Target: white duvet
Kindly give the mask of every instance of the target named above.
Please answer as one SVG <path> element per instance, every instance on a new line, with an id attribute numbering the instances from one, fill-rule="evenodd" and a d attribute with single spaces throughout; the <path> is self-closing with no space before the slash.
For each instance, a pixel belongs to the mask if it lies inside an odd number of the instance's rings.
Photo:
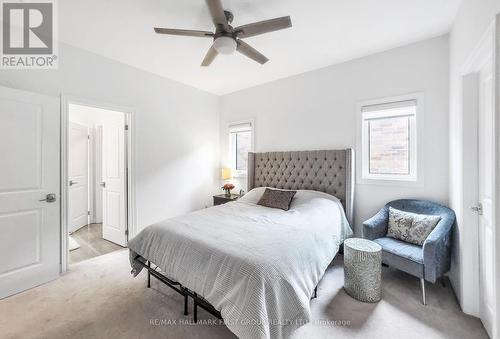
<path id="1" fill-rule="evenodd" d="M 308 322 L 310 318 L 310 299 L 314 290 L 344 239 L 352 235 L 340 201 L 334 197 L 323 193 L 311 191 L 298 191 L 294 197 L 289 212 L 256 205 L 265 188 L 256 188 L 237 201 L 191 213 L 184 216 L 163 221 L 146 228 L 128 243 L 134 275 L 139 273 L 141 267 L 132 261 L 137 254 L 157 265 L 165 275 L 204 297 L 220 312 L 227 327 L 240 338 L 287 338 L 297 328 Z"/>

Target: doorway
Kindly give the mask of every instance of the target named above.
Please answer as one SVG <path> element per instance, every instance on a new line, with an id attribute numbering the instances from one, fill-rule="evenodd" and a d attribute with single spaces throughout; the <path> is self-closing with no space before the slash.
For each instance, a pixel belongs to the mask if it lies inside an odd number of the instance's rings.
<path id="1" fill-rule="evenodd" d="M 497 337 L 498 329 L 498 314 L 499 304 L 497 263 L 500 253 L 497 248 L 499 234 L 495 226 L 499 215 L 497 206 L 499 202 L 495 188 L 498 175 L 496 167 L 497 155 L 496 135 L 498 128 L 497 107 L 497 92 L 500 88 L 495 75 L 500 65 L 498 57 L 495 52 L 498 38 L 497 18 L 490 26 L 478 45 L 473 51 L 467 64 L 463 66 L 462 89 L 463 120 L 464 132 L 463 148 L 464 156 L 464 171 L 467 175 L 464 181 L 463 202 L 463 238 L 469 240 L 462 245 L 461 253 L 464 264 L 464 277 L 462 285 L 466 286 L 463 303 L 464 311 L 480 318 L 490 337 Z"/>
<path id="2" fill-rule="evenodd" d="M 478 80 L 478 191 L 478 205 L 472 209 L 477 212 L 479 237 L 479 292 L 480 302 L 479 315 L 489 335 L 493 337 L 496 310 L 495 279 L 494 226 L 493 206 L 494 202 L 494 174 L 495 170 L 494 163 L 494 135 L 495 131 L 494 108 L 494 94 L 493 59 L 489 57 L 477 74 Z"/>
<path id="3" fill-rule="evenodd" d="M 128 147 L 128 139 L 129 117 L 127 112 L 102 108 L 86 104 L 74 103 L 70 101 L 67 106 L 68 127 L 67 132 L 67 182 L 62 184 L 67 193 L 67 232 L 63 233 L 67 235 L 67 261 L 70 265 L 118 250 L 126 246 L 128 234 L 128 160 L 129 156 Z"/>

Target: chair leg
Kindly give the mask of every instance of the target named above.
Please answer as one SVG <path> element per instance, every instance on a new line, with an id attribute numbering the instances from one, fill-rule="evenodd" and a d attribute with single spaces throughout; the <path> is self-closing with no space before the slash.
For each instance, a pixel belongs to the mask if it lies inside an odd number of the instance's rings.
<path id="1" fill-rule="evenodd" d="M 426 305 L 426 300 L 425 285 L 425 281 L 422 277 L 420 280 L 421 284 L 422 296 L 422 301 L 423 305 Z"/>

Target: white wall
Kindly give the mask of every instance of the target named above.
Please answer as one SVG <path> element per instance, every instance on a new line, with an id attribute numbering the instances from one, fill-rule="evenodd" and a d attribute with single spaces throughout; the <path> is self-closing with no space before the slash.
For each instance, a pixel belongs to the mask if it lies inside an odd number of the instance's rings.
<path id="1" fill-rule="evenodd" d="M 112 121 L 121 123 L 121 122 L 125 123 L 125 118 L 124 114 L 125 112 L 113 111 L 90 106 L 86 106 L 78 104 L 71 104 L 70 102 L 69 107 L 68 117 L 70 122 L 78 123 L 86 126 L 90 128 L 93 128 L 98 125 L 102 125 L 106 121 Z"/>
<path id="2" fill-rule="evenodd" d="M 160 220 L 196 209 L 201 208 L 210 203 L 218 173 L 219 138 L 218 127 L 219 100 L 216 96 L 67 45 L 61 44 L 60 49 L 60 70 L 20 71 L 0 71 L 0 85 L 57 96 L 62 93 L 84 99 L 106 104 L 132 108 L 134 112 L 136 138 L 135 153 L 137 218 L 138 226 L 143 227 Z"/>
<path id="3" fill-rule="evenodd" d="M 420 92 L 425 93 L 424 187 L 418 187 L 360 184 L 356 184 L 355 207 L 355 224 L 357 232 L 362 221 L 370 217 L 388 201 L 399 198 L 424 198 L 447 204 L 448 198 L 448 36 L 437 38 L 299 75 L 223 96 L 221 100 L 221 155 L 227 155 L 227 138 L 224 132 L 226 123 L 255 117 L 255 151 L 304 150 L 356 147 L 356 103 L 364 100 Z M 223 164 L 228 158 L 223 158 Z"/>
<path id="4" fill-rule="evenodd" d="M 471 274 L 463 267 L 468 255 L 461 245 L 466 241 L 472 241 L 464 235 L 466 228 L 471 226 L 463 222 L 469 212 L 468 206 L 464 206 L 464 181 L 470 180 L 465 170 L 466 166 L 464 156 L 464 150 L 467 145 L 463 140 L 464 132 L 467 136 L 467 125 L 462 114 L 461 99 L 461 70 L 469 58 L 472 51 L 476 46 L 496 14 L 500 12 L 500 0 L 464 0 L 459 11 L 450 35 L 450 157 L 450 205 L 455 210 L 457 217 L 457 230 L 454 243 L 455 253 L 450 277 L 456 293 L 465 312 L 478 315 L 474 305 L 475 296 L 470 286 Z"/>

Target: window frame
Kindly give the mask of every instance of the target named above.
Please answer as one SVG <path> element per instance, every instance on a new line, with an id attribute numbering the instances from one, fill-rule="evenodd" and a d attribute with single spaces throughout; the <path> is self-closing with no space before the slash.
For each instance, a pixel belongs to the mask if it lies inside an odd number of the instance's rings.
<path id="1" fill-rule="evenodd" d="M 231 139 L 232 129 L 237 127 L 239 125 L 245 125 L 249 124 L 251 129 L 251 147 L 250 152 L 253 152 L 254 147 L 255 124 L 253 119 L 247 119 L 245 120 L 235 121 L 227 123 L 227 128 L 228 156 L 229 167 L 232 169 L 232 176 L 235 178 L 245 178 L 248 174 L 248 170 L 237 170 L 235 167 L 236 162 L 236 158 L 232 151 L 232 141 Z"/>
<path id="2" fill-rule="evenodd" d="M 357 105 L 357 128 L 358 132 L 357 141 L 358 151 L 357 182 L 360 184 L 375 184 L 388 185 L 411 186 L 423 186 L 423 139 L 424 99 L 424 93 L 415 93 L 394 97 L 390 97 L 360 102 Z M 410 135 L 409 142 L 409 174 L 374 174 L 369 172 L 370 167 L 369 120 L 376 118 L 387 118 L 408 116 L 408 113 L 398 112 L 394 108 L 394 112 L 380 111 L 375 110 L 366 112 L 366 108 L 372 106 L 387 106 L 387 109 L 398 104 L 411 101 L 415 101 L 416 105 L 415 109 L 415 113 L 409 122 L 409 131 Z"/>

